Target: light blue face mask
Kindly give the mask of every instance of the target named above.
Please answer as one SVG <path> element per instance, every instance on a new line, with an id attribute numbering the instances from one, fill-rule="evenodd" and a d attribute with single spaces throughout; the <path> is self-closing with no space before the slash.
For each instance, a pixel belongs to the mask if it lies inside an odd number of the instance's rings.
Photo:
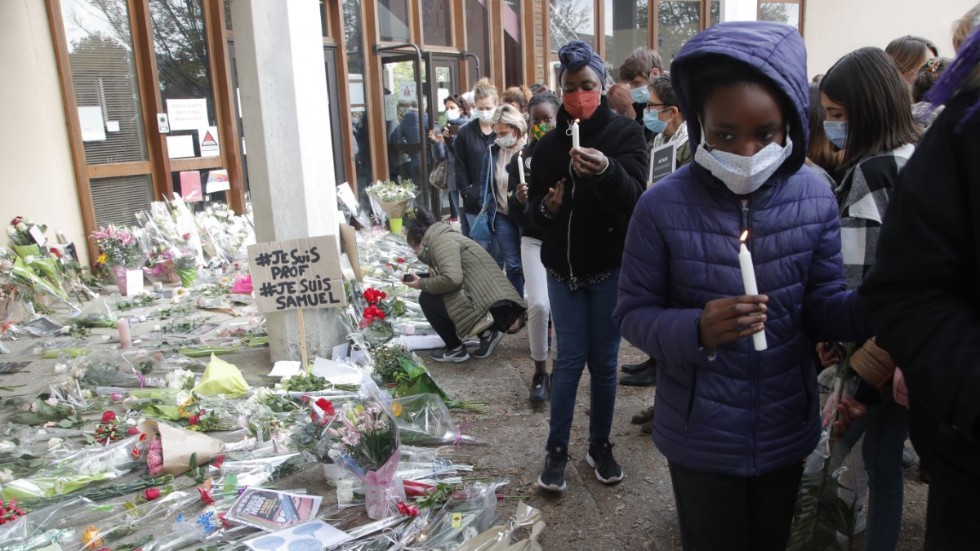
<path id="1" fill-rule="evenodd" d="M 650 131 L 656 134 L 664 133 L 668 123 L 659 118 L 660 111 L 654 112 L 648 110 L 644 110 L 643 119 L 644 126 Z"/>
<path id="2" fill-rule="evenodd" d="M 847 121 L 835 121 L 823 120 L 823 127 L 828 140 L 840 149 L 844 149 L 847 141 Z"/>
<path id="3" fill-rule="evenodd" d="M 642 104 L 646 104 L 649 100 L 649 89 L 645 86 L 635 88 L 631 88 L 630 92 L 634 103 Z"/>

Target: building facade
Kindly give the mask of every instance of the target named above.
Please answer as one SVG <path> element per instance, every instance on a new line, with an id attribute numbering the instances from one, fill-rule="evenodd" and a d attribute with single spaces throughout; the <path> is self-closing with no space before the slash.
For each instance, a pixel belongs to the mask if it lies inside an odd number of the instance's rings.
<path id="1" fill-rule="evenodd" d="M 235 37 L 229 0 L 5 0 L 0 3 L 0 106 L 5 123 L 0 129 L 0 159 L 5 170 L 0 219 L 27 214 L 62 229 L 79 243 L 96 227 L 110 223 L 132 223 L 149 202 L 181 192 L 186 198 L 225 201 L 240 211 L 248 193 L 247 135 L 243 135 L 235 61 Z M 687 38 L 718 21 L 753 19 L 780 21 L 795 26 L 806 37 L 811 75 L 824 72 L 842 54 L 865 45 L 883 46 L 896 35 L 919 34 L 939 44 L 943 54 L 950 54 L 949 24 L 976 3 L 972 0 L 952 0 L 929 7 L 929 17 L 921 17 L 919 1 L 904 0 L 319 0 L 331 128 L 336 183 L 349 182 L 358 190 L 377 178 L 408 177 L 422 181 L 425 167 L 410 161 L 421 156 L 418 134 L 396 132 L 405 113 L 419 107 L 421 93 L 430 125 L 445 122 L 443 98 L 467 90 L 480 77 L 489 77 L 499 88 L 540 82 L 554 88 L 558 46 L 574 38 L 591 43 L 606 60 L 611 73 L 635 47 L 657 48 L 667 64 Z M 295 3 L 317 0 L 283 0 L 283 10 Z"/>

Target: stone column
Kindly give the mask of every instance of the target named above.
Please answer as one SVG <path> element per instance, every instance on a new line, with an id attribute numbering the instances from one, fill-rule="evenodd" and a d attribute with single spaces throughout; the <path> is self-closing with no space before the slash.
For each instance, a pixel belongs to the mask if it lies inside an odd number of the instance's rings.
<path id="1" fill-rule="evenodd" d="M 720 17 L 721 21 L 756 21 L 758 17 L 758 0 L 721 0 Z"/>
<path id="2" fill-rule="evenodd" d="M 338 218 L 323 45 L 318 3 L 312 0 L 232 0 L 231 5 L 244 132 L 247 149 L 248 175 L 258 243 L 338 233 Z M 337 310 L 333 309 L 304 310 L 308 354 L 330 358 L 333 346 L 343 341 L 345 335 Z M 299 336 L 296 311 L 267 315 L 272 360 L 299 359 Z"/>

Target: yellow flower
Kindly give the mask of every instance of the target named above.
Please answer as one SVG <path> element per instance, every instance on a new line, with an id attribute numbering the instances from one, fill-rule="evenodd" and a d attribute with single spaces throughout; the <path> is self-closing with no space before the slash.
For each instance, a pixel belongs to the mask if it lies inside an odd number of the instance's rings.
<path id="1" fill-rule="evenodd" d="M 401 416 L 404 410 L 403 406 L 399 403 L 396 402 L 392 404 L 392 412 L 394 416 L 399 417 Z"/>
<path id="2" fill-rule="evenodd" d="M 102 546 L 103 541 L 100 537 L 100 531 L 95 525 L 89 525 L 84 531 L 81 538 L 83 543 L 88 548 L 94 549 Z"/>
<path id="3" fill-rule="evenodd" d="M 97 259 L 96 263 L 99 265 L 103 265 L 107 262 L 108 258 L 108 257 L 106 253 L 102 253 Z"/>

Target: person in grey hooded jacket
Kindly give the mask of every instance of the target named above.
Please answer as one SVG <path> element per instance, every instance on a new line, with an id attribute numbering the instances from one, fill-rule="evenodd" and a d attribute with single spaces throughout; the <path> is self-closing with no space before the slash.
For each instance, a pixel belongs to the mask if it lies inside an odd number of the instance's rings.
<path id="1" fill-rule="evenodd" d="M 626 339 L 652 356 L 658 363 L 653 439 L 669 463 L 684 547 L 688 550 L 782 550 L 786 546 L 805 459 L 816 446 L 821 429 L 816 362 L 808 339 L 849 341 L 870 337 L 871 331 L 865 308 L 855 292 L 846 290 L 841 253 L 840 224 L 835 198 L 825 180 L 804 164 L 808 126 L 808 94 L 804 43 L 796 30 L 786 25 L 758 22 L 720 23 L 687 41 L 671 66 L 672 83 L 686 118 L 694 160 L 656 184 L 642 196 L 634 212 L 626 238 L 615 319 Z M 740 236 L 752 256 L 759 294 L 746 294 L 740 268 Z M 764 332 L 766 346 L 754 346 L 752 335 Z"/>

